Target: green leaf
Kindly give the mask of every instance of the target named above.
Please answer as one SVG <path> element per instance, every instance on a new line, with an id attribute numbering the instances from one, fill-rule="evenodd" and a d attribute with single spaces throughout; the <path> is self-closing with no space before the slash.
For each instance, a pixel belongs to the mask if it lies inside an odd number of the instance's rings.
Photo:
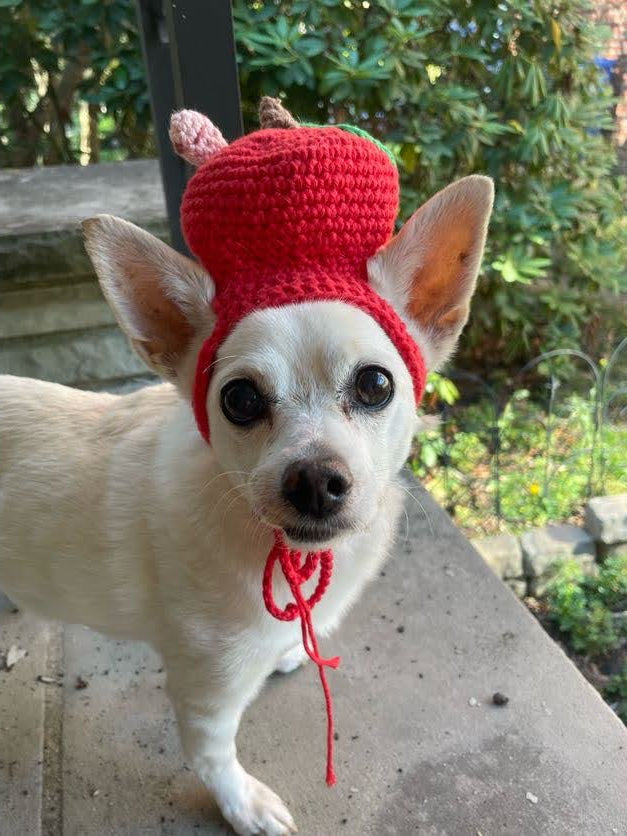
<path id="1" fill-rule="evenodd" d="M 276 26 L 276 30 L 278 37 L 285 40 L 288 38 L 289 30 L 289 22 L 286 16 L 281 15 L 277 20 Z"/>
<path id="2" fill-rule="evenodd" d="M 400 157 L 408 173 L 412 174 L 415 170 L 417 161 L 416 145 L 412 144 L 404 144 L 401 149 L 400 153 Z"/>
<path id="3" fill-rule="evenodd" d="M 321 39 L 310 37 L 303 37 L 296 44 L 298 51 L 309 57 L 313 57 L 319 55 L 325 51 L 326 45 L 325 41 Z"/>
<path id="4" fill-rule="evenodd" d="M 433 468 L 437 463 L 437 453 L 435 449 L 431 444 L 425 443 L 421 449 L 421 458 L 424 465 L 429 468 Z"/>

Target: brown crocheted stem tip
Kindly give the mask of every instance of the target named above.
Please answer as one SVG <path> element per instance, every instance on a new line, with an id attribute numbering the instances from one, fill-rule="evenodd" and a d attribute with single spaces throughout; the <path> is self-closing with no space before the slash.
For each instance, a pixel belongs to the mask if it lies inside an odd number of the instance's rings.
<path id="1" fill-rule="evenodd" d="M 285 129 L 298 128 L 299 124 L 289 112 L 284 108 L 279 99 L 266 96 L 261 98 L 259 109 L 259 116 L 260 126 L 262 129 L 275 128 L 281 128 Z"/>

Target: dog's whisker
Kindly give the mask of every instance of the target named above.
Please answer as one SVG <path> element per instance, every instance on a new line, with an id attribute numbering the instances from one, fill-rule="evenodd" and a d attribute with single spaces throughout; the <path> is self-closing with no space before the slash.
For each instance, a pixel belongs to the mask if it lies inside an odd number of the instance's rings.
<path id="1" fill-rule="evenodd" d="M 221 477 L 236 476 L 245 476 L 247 475 L 246 471 L 238 470 L 234 470 L 230 471 L 223 471 L 217 474 L 213 477 L 206 483 L 200 488 L 200 492 L 202 493 L 208 489 L 211 485 Z"/>
<path id="2" fill-rule="evenodd" d="M 245 485 L 237 486 L 237 491 L 227 505 L 224 511 L 222 518 L 222 524 L 224 524 L 226 517 L 228 513 L 235 503 L 239 499 L 243 498 L 243 494 L 239 492 Z M 229 492 L 229 493 L 233 493 L 233 490 Z"/>
<path id="3" fill-rule="evenodd" d="M 228 355 L 220 357 L 213 360 L 203 371 L 206 373 L 208 372 L 215 366 L 219 363 L 227 360 L 238 359 L 243 359 L 243 355 Z"/>
<path id="4" fill-rule="evenodd" d="M 251 516 L 247 523 L 246 532 L 246 536 L 250 535 L 251 539 L 256 540 L 258 536 L 265 532 L 267 529 L 269 527 L 257 518 Z M 252 525 L 253 527 L 252 531 L 250 530 Z"/>
<path id="5" fill-rule="evenodd" d="M 433 527 L 431 519 L 424 506 L 420 500 L 410 492 L 411 491 L 402 485 L 398 486 L 419 506 L 423 513 L 423 514 L 429 525 L 430 532 L 432 537 L 435 536 Z"/>
<path id="6" fill-rule="evenodd" d="M 404 542 L 407 542 L 409 538 L 409 516 L 407 510 L 403 504 L 403 508 L 402 508 L 405 518 L 406 525 L 406 529 L 404 537 Z"/>
<path id="7" fill-rule="evenodd" d="M 221 495 L 212 509 L 213 513 L 217 512 L 223 502 L 233 494 L 235 494 L 234 501 L 243 497 L 242 490 L 248 486 L 248 482 L 246 481 L 232 487 Z M 230 508 L 232 503 L 228 504 L 227 509 Z M 224 516 L 222 521 L 224 523 Z"/>

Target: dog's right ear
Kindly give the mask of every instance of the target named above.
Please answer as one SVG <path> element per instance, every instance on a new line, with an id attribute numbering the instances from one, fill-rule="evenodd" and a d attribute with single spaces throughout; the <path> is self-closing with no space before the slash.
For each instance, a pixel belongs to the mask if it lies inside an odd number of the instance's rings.
<path id="1" fill-rule="evenodd" d="M 397 235 L 368 262 L 369 281 L 377 292 L 389 301 L 406 323 L 421 349 L 429 370 L 436 368 L 450 356 L 468 316 L 470 303 L 480 266 L 494 194 L 492 179 L 479 175 L 470 175 L 451 184 L 436 194 L 414 213 Z"/>
<path id="2" fill-rule="evenodd" d="M 206 337 L 213 326 L 215 317 L 211 307 L 214 291 L 213 281 L 200 265 L 175 251 L 160 240 L 129 222 L 109 215 L 101 215 L 82 222 L 85 245 L 99 279 L 103 292 L 134 349 L 151 368 L 167 379 L 177 382 L 189 349 L 199 333 Z"/>

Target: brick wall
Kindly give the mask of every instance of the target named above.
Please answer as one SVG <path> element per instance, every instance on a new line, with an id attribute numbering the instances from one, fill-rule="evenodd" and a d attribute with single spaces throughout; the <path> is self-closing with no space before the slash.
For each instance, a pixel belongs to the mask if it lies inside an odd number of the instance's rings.
<path id="1" fill-rule="evenodd" d="M 620 151 L 623 169 L 627 172 L 627 0 L 596 0 L 594 15 L 597 20 L 610 27 L 611 31 L 611 37 L 607 44 L 603 57 L 615 62 L 612 73 L 612 85 L 619 100 L 616 111 L 616 119 L 617 123 L 616 136 Z"/>

